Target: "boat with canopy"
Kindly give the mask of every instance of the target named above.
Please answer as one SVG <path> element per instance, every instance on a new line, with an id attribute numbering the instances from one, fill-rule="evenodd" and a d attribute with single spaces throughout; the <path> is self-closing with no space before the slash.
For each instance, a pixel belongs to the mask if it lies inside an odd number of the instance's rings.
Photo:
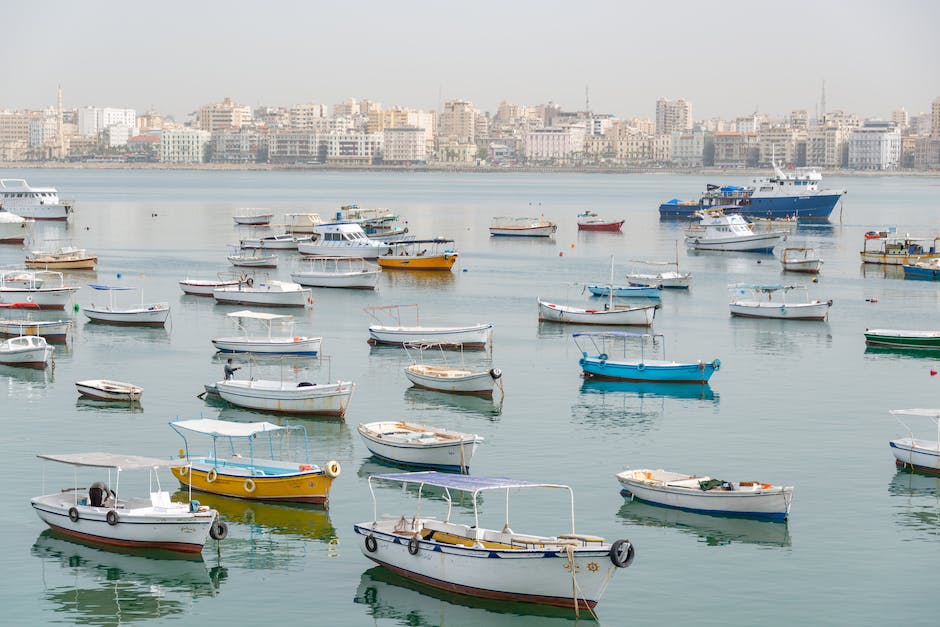
<path id="1" fill-rule="evenodd" d="M 210 341 L 218 351 L 229 353 L 244 353 L 317 356 L 319 352 L 322 338 L 318 337 L 294 335 L 293 328 L 295 321 L 293 315 L 275 314 L 243 310 L 226 314 L 228 318 L 236 320 L 240 328 L 244 331 L 244 335 L 214 338 Z M 267 328 L 267 335 L 251 335 L 244 325 L 246 320 L 255 320 Z"/>

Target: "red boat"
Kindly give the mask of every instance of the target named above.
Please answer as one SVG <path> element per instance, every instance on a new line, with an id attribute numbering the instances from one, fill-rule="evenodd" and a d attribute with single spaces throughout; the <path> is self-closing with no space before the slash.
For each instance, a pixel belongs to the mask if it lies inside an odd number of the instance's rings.
<path id="1" fill-rule="evenodd" d="M 620 231 L 624 221 L 623 219 L 617 220 L 611 220 L 600 217 L 594 212 L 589 210 L 578 215 L 578 227 L 579 231 L 607 231 L 616 232 Z"/>

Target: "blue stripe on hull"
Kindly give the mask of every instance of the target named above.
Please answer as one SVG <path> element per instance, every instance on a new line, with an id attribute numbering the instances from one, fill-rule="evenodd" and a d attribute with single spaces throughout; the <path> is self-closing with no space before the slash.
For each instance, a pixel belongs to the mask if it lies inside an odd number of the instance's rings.
<path id="1" fill-rule="evenodd" d="M 746 518 L 759 518 L 774 521 L 785 521 L 787 517 L 786 513 L 743 512 L 716 510 L 711 510 L 681 507 L 644 499 L 634 495 L 628 489 L 620 489 L 621 496 L 630 497 L 635 500 L 666 508 L 692 512 L 723 517 Z"/>
<path id="2" fill-rule="evenodd" d="M 319 353 L 316 351 L 300 352 L 294 351 L 272 352 L 268 351 L 262 352 L 258 352 L 246 350 L 235 350 L 218 348 L 218 352 L 225 353 L 232 353 L 247 354 L 249 353 L 262 356 L 267 355 L 287 355 L 310 356 L 315 356 Z"/>
<path id="3" fill-rule="evenodd" d="M 636 366 L 614 365 L 608 363 L 603 366 L 594 362 L 582 360 L 580 364 L 585 374 L 597 379 L 662 383 L 707 383 L 714 372 L 714 366 L 710 363 L 701 368 L 695 365 L 678 368 L 667 368 L 648 366 L 640 370 Z"/>
<path id="4" fill-rule="evenodd" d="M 748 205 L 740 206 L 734 211 L 746 217 L 775 218 L 797 217 L 806 220 L 827 220 L 841 196 L 840 194 L 831 194 L 806 197 L 797 197 L 751 198 Z M 694 217 L 694 212 L 706 207 L 701 203 L 690 205 L 683 205 L 664 203 L 659 206 L 660 217 L 666 219 L 690 219 Z"/>
<path id="5" fill-rule="evenodd" d="M 461 472 L 461 466 L 459 465 L 422 464 L 406 462 L 386 457 L 375 452 L 370 449 L 370 453 L 379 460 L 398 466 L 414 468 L 425 468 L 453 472 Z M 469 465 L 462 468 L 467 472 L 469 472 Z"/>

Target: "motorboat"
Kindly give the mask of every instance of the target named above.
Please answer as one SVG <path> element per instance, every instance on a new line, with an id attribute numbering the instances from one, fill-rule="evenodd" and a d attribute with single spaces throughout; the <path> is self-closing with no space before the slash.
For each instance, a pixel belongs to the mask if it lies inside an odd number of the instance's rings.
<path id="1" fill-rule="evenodd" d="M 557 230 L 557 225 L 541 217 L 537 218 L 529 217 L 494 217 L 489 228 L 490 236 L 536 237 L 552 237 Z"/>
<path id="2" fill-rule="evenodd" d="M 601 217 L 595 211 L 587 210 L 578 215 L 577 225 L 579 231 L 595 231 L 620 232 L 625 219 L 612 219 Z"/>
<path id="3" fill-rule="evenodd" d="M 358 425 L 358 431 L 369 451 L 378 459 L 404 466 L 425 468 L 464 473 L 469 473 L 469 466 L 477 447 L 483 440 L 481 436 L 402 421 L 380 421 Z"/>
<path id="4" fill-rule="evenodd" d="M 50 346 L 44 337 L 33 335 L 25 335 L 0 341 L 0 364 L 45 369 L 52 359 L 54 347 Z"/>
<path id="5" fill-rule="evenodd" d="M 77 477 L 75 486 L 31 499 L 31 504 L 39 517 L 55 531 L 80 540 L 108 546 L 160 549 L 183 553 L 200 553 L 209 536 L 220 541 L 227 536 L 227 525 L 221 521 L 217 511 L 201 505 L 191 499 L 185 504 L 171 501 L 169 492 L 161 489 L 157 469 L 186 464 L 186 460 L 171 460 L 104 453 L 39 455 L 38 458 L 74 467 L 76 477 L 79 468 L 92 468 L 115 477 L 113 488 L 98 480 L 87 488 L 79 487 Z M 119 498 L 121 473 L 134 470 L 149 471 L 151 490 L 148 498 Z"/>
<path id="6" fill-rule="evenodd" d="M 312 240 L 310 235 L 294 235 L 289 233 L 285 233 L 255 238 L 249 238 L 240 240 L 240 248 L 245 249 L 274 250 L 297 250 L 299 243 Z"/>
<path id="7" fill-rule="evenodd" d="M 755 233 L 747 222 L 741 215 L 734 213 L 726 213 L 720 208 L 715 209 L 697 212 L 700 219 L 699 224 L 689 229 L 685 234 L 687 247 L 695 250 L 714 251 L 771 252 L 775 246 L 787 240 L 788 231 L 771 231 Z"/>
<path id="8" fill-rule="evenodd" d="M 298 252 L 304 255 L 323 256 L 338 256 L 359 257 L 367 259 L 375 259 L 391 250 L 394 251 L 398 249 L 399 244 L 372 239 L 367 236 L 360 224 L 347 222 L 324 223 L 314 228 L 313 240 L 309 242 L 303 242 L 298 245 Z"/>
<path id="9" fill-rule="evenodd" d="M 919 349 L 940 350 L 940 331 L 899 330 L 895 329 L 865 329 L 866 345 L 910 349 Z"/>
<path id="10" fill-rule="evenodd" d="M 734 284 L 729 286 L 732 296 L 730 311 L 732 316 L 741 317 L 820 321 L 826 320 L 833 300 L 809 300 L 805 297 L 794 300 L 792 297 L 788 298 L 788 294 L 795 291 L 806 294 L 807 288 L 801 285 L 764 285 Z M 776 294 L 778 300 L 774 300 Z"/>
<path id="11" fill-rule="evenodd" d="M 654 320 L 656 309 L 660 306 L 655 304 L 645 305 L 624 305 L 608 303 L 604 307 L 597 309 L 580 308 L 548 302 L 538 298 L 539 320 L 562 323 L 629 326 L 651 326 Z"/>
<path id="12" fill-rule="evenodd" d="M 251 208 L 238 208 L 232 218 L 237 225 L 260 226 L 264 226 L 269 224 L 274 214 L 273 212 L 267 209 Z"/>
<path id="13" fill-rule="evenodd" d="M 249 353 L 275 355 L 299 355 L 316 356 L 320 350 L 322 337 L 301 336 L 293 334 L 294 317 L 290 315 L 274 314 L 245 310 L 225 314 L 230 318 L 235 319 L 244 332 L 242 336 L 234 336 L 214 338 L 210 341 L 218 351 L 228 353 Z M 267 327 L 267 333 L 263 335 L 250 335 L 244 324 L 246 320 L 253 320 Z M 280 331 L 275 334 L 275 326 Z"/>
<path id="14" fill-rule="evenodd" d="M 72 327 L 72 320 L 41 320 L 5 318 L 0 320 L 0 336 L 10 336 L 15 337 L 29 335 L 41 336 L 51 342 L 65 342 Z M 0 304 L 0 309 L 24 309 L 35 310 L 40 308 L 37 304 L 29 302 L 20 303 Z"/>
<path id="15" fill-rule="evenodd" d="M 213 296 L 218 304 L 276 307 L 304 307 L 313 303 L 312 290 L 296 283 L 274 280 L 261 280 L 256 283 L 249 277 L 246 281 L 234 286 L 221 287 L 213 290 Z"/>
<path id="16" fill-rule="evenodd" d="M 144 303 L 142 290 L 138 288 L 92 284 L 87 285 L 94 290 L 106 292 L 109 298 L 108 305 L 97 305 L 93 303 L 81 309 L 90 322 L 104 324 L 142 326 L 164 326 L 170 314 L 170 305 L 166 302 Z M 122 306 L 115 304 L 114 293 L 120 291 L 130 291 L 137 290 L 140 296 L 140 303 Z"/>
<path id="17" fill-rule="evenodd" d="M 385 270 L 438 271 L 451 271 L 459 256 L 452 239 L 435 238 L 409 240 L 401 243 L 396 250 L 389 248 L 385 254 L 379 256 L 377 260 L 378 265 Z"/>
<path id="18" fill-rule="evenodd" d="M 679 271 L 678 241 L 675 241 L 675 261 L 670 262 L 658 261 L 634 260 L 635 263 L 647 266 L 673 266 L 675 270 L 670 270 L 655 272 L 635 272 L 625 275 L 630 285 L 646 286 L 653 285 L 663 288 L 676 289 L 690 289 L 692 278 L 691 273 Z"/>
<path id="19" fill-rule="evenodd" d="M 27 220 L 17 215 L 11 213 L 0 208 L 0 244 L 22 244 L 25 240 L 27 236 Z"/>
<path id="20" fill-rule="evenodd" d="M 904 264 L 903 269 L 905 278 L 937 281 L 940 280 L 940 258 L 933 258 L 925 261 L 919 261 L 912 264 Z"/>
<path id="21" fill-rule="evenodd" d="M 582 354 L 578 362 L 585 378 L 621 381 L 644 381 L 660 383 L 707 383 L 711 377 L 720 367 L 720 360 L 689 362 L 666 361 L 663 335 L 620 332 L 584 332 L 571 335 Z M 659 356 L 647 359 L 646 346 L 660 344 Z M 639 344 L 639 356 L 628 352 L 628 345 Z"/>
<path id="22" fill-rule="evenodd" d="M 364 307 L 364 311 L 380 324 L 372 325 L 368 328 L 369 336 L 368 343 L 375 345 L 414 345 L 454 347 L 474 349 L 483 349 L 492 341 L 493 323 L 481 323 L 459 326 L 421 326 L 417 305 L 391 305 Z M 411 326 L 401 324 L 401 307 L 413 307 L 415 312 L 415 324 Z M 390 316 L 389 321 L 395 321 L 394 325 L 381 324 L 385 321 L 379 317 L 380 312 Z"/>
<path id="23" fill-rule="evenodd" d="M 193 419 L 170 422 L 170 427 L 181 436 L 184 442 L 183 457 L 185 464 L 172 467 L 171 471 L 183 487 L 202 492 L 243 499 L 327 505 L 332 482 L 341 472 L 340 465 L 335 461 L 329 461 L 320 466 L 310 463 L 307 429 L 302 425 L 276 425 L 269 422 L 242 423 L 209 419 Z M 193 434 L 207 436 L 211 439 L 210 453 L 203 455 L 191 451 L 189 439 Z M 273 453 L 285 449 L 290 451 L 302 447 L 303 461 L 289 460 Z M 256 456 L 256 449 L 265 450 L 264 443 L 271 454 L 271 459 Z M 219 439 L 227 450 L 232 450 L 231 455 L 219 454 Z"/>
<path id="24" fill-rule="evenodd" d="M 233 273 L 219 273 L 218 279 L 191 279 L 187 277 L 186 279 L 179 281 L 179 286 L 185 294 L 196 296 L 212 297 L 214 289 L 236 286 L 248 277 L 238 277 Z"/>
<path id="25" fill-rule="evenodd" d="M 295 381 L 284 378 L 284 364 L 282 359 L 281 366 L 281 377 L 277 379 L 256 378 L 249 373 L 249 379 L 229 379 L 217 382 L 207 388 L 206 392 L 216 394 L 232 405 L 266 412 L 292 414 L 308 414 L 340 417 L 344 416 L 356 386 L 353 382 L 338 380 L 334 383 L 315 383 L 307 381 Z"/>
<path id="26" fill-rule="evenodd" d="M 25 258 L 24 263 L 25 267 L 46 270 L 59 270 L 63 269 L 80 270 L 94 270 L 98 261 L 97 255 L 89 254 L 86 249 L 69 246 L 65 246 L 56 249 L 44 251 L 40 250 L 31 251 Z"/>
<path id="27" fill-rule="evenodd" d="M 292 280 L 303 286 L 360 289 L 375 289 L 382 271 L 381 267 L 367 262 L 361 257 L 338 257 L 317 256 L 300 258 L 294 271 L 290 275 Z"/>
<path id="28" fill-rule="evenodd" d="M 278 258 L 276 254 L 262 254 L 259 250 L 255 250 L 249 253 L 236 252 L 227 256 L 227 260 L 234 266 L 238 267 L 259 268 L 273 268 L 277 267 Z"/>
<path id="29" fill-rule="evenodd" d="M 930 474 L 940 474 L 940 409 L 903 409 L 901 410 L 891 410 L 890 413 L 896 416 L 914 416 L 928 418 L 934 422 L 937 429 L 936 440 L 928 440 L 914 437 L 913 430 L 901 421 L 910 436 L 889 441 L 897 468 L 907 469 Z"/>
<path id="30" fill-rule="evenodd" d="M 11 304 L 27 302 L 36 304 L 40 309 L 64 309 L 66 304 L 80 287 L 65 285 L 63 273 L 52 271 L 33 271 L 27 272 L 15 271 L 0 272 L 0 304 Z"/>
<path id="31" fill-rule="evenodd" d="M 640 469 L 632 470 L 628 469 L 616 474 L 623 496 L 662 506 L 712 514 L 741 516 L 779 520 L 786 520 L 789 514 L 793 490 L 792 486 L 783 487 L 756 481 L 725 481 L 707 476 L 693 475 L 661 470 Z"/>
<path id="32" fill-rule="evenodd" d="M 913 237 L 909 234 L 899 235 L 894 227 L 887 230 L 867 232 L 863 241 L 863 248 L 860 252 L 861 261 L 865 264 L 895 265 L 900 266 L 906 265 L 911 266 L 917 263 L 940 258 L 940 236 L 924 237 Z"/>
<path id="33" fill-rule="evenodd" d="M 572 609 L 576 612 L 596 606 L 616 572 L 632 563 L 636 551 L 628 539 L 607 543 L 602 537 L 575 533 L 573 492 L 569 486 L 546 483 L 532 483 L 513 479 L 450 474 L 431 471 L 374 475 L 368 478 L 373 501 L 373 520 L 354 524 L 354 530 L 363 554 L 372 561 L 404 577 L 453 593 L 502 601 L 524 602 Z M 549 537 L 517 533 L 510 528 L 509 491 L 542 489 L 567 491 L 570 503 L 570 532 Z M 387 519 L 378 515 L 375 486 L 377 482 L 417 486 L 418 510 L 415 514 Z M 478 496 L 485 492 L 494 493 L 496 503 L 505 501 L 505 526 L 500 530 L 480 527 Z M 426 516 L 427 500 L 421 498 L 426 487 L 442 490 L 447 507 L 443 520 Z M 462 494 L 469 494 L 473 507 L 473 519 L 464 524 L 451 522 L 454 492 L 463 504 Z"/>
<path id="34" fill-rule="evenodd" d="M 784 271 L 814 274 L 818 274 L 822 270 L 823 261 L 815 249 L 807 247 L 787 247 L 782 250 L 781 263 Z"/>
<path id="35" fill-rule="evenodd" d="M 297 212 L 285 214 L 286 229 L 290 233 L 294 234 L 298 233 L 307 234 L 313 234 L 316 226 L 320 225 L 322 222 L 321 216 L 317 213 L 306 212 L 308 213 Z"/>
<path id="36" fill-rule="evenodd" d="M 141 400 L 143 388 L 130 383 L 101 379 L 96 380 L 89 380 L 79 381 L 75 383 L 77 390 L 82 396 L 96 400 L 109 401 L 137 402 Z"/>
<path id="37" fill-rule="evenodd" d="M 64 221 L 68 219 L 73 209 L 72 203 L 60 200 L 56 189 L 51 187 L 31 187 L 24 179 L 0 179 L 0 203 L 5 211 L 27 219 Z"/>
<path id="38" fill-rule="evenodd" d="M 416 362 L 404 369 L 405 376 L 414 386 L 422 388 L 455 394 L 466 394 L 487 397 L 493 397 L 494 387 L 498 382 L 502 390 L 502 371 L 496 367 L 488 370 L 472 370 L 464 368 L 458 368 L 447 365 L 446 360 L 442 366 Z M 410 347 L 416 348 L 423 357 L 424 346 L 420 345 Z M 444 357 L 444 352 L 441 348 L 441 356 Z M 404 349 L 409 350 L 407 343 Z"/>

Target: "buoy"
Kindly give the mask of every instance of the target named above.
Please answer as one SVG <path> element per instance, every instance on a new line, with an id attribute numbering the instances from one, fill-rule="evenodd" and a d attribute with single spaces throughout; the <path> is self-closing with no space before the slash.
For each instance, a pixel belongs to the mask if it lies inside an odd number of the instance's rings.
<path id="1" fill-rule="evenodd" d="M 570 248 L 573 249 L 575 248 L 575 243 L 571 243 Z"/>
<path id="2" fill-rule="evenodd" d="M 462 268 L 462 272 L 466 273 L 468 271 L 465 267 L 463 270 Z"/>
<path id="3" fill-rule="evenodd" d="M 813 277 L 812 280 L 813 283 L 818 283 L 818 277 Z"/>
<path id="4" fill-rule="evenodd" d="M 564 253 L 563 251 L 559 251 L 559 257 L 563 257 Z"/>
<path id="5" fill-rule="evenodd" d="M 757 261 L 757 264 L 761 264 L 762 262 L 759 258 Z"/>
<path id="6" fill-rule="evenodd" d="M 930 372 L 930 376 L 935 376 L 938 374 L 937 370 L 931 369 Z"/>
<path id="7" fill-rule="evenodd" d="M 78 303 L 75 303 L 73 306 L 73 310 L 76 312 L 78 312 L 80 307 Z"/>
<path id="8" fill-rule="evenodd" d="M 878 298 L 876 297 L 871 297 L 869 298 L 865 298 L 866 302 L 876 303 L 878 302 Z"/>

